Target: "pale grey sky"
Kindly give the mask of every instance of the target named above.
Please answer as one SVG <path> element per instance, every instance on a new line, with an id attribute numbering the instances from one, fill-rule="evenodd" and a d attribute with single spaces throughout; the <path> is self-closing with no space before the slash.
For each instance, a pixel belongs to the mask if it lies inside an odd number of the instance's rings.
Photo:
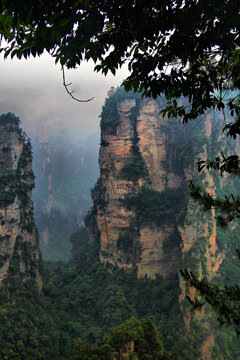
<path id="1" fill-rule="evenodd" d="M 75 90 L 74 95 L 83 99 L 95 96 L 94 100 L 88 103 L 79 103 L 73 100 L 66 92 L 62 84 L 62 73 L 60 69 L 60 65 L 55 65 L 54 59 L 47 54 L 45 54 L 39 58 L 4 60 L 2 55 L 0 59 L 1 64 L 0 69 L 0 113 L 13 112 L 22 119 L 23 126 L 26 130 L 31 128 L 33 124 L 39 123 L 66 124 L 73 133 L 86 136 L 99 130 L 99 115 L 107 93 L 111 86 L 118 86 L 127 74 L 126 68 L 119 71 L 116 77 L 110 74 L 106 77 L 93 71 L 93 64 L 89 63 L 83 63 L 77 70 L 66 70 L 66 79 L 67 83 L 72 82 L 71 89 Z"/>

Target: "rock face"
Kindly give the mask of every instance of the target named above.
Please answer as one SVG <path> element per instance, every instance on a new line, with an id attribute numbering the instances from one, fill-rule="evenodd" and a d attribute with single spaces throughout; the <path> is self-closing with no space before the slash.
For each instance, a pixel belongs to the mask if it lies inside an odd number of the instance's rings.
<path id="1" fill-rule="evenodd" d="M 37 234 L 33 216 L 33 206 L 31 198 L 32 190 L 34 186 L 34 177 L 32 169 L 32 159 L 30 142 L 26 138 L 19 127 L 19 119 L 12 114 L 8 113 L 0 116 L 0 283 L 7 285 L 10 278 L 18 279 L 24 281 L 31 278 L 36 280 L 40 290 L 42 285 L 40 270 L 40 265 L 41 261 L 38 250 L 37 241 Z"/>
<path id="2" fill-rule="evenodd" d="M 184 152 L 185 128 L 176 122 L 171 126 L 159 115 L 161 106 L 160 102 L 153 100 L 141 100 L 135 96 L 116 102 L 116 115 L 119 119 L 116 127 L 104 126 L 104 117 L 102 123 L 101 145 L 99 158 L 100 170 L 100 179 L 93 193 L 93 197 L 96 209 L 96 218 L 100 234 L 100 258 L 102 262 L 110 263 L 126 269 L 132 269 L 139 278 L 149 277 L 154 279 L 158 274 L 164 278 L 176 270 L 176 264 L 181 257 L 184 242 L 181 235 L 182 230 L 181 223 L 186 211 L 186 200 L 184 196 L 184 186 L 187 176 L 192 170 L 192 163 L 185 168 L 179 162 L 179 148 Z M 175 140 L 179 143 L 179 147 L 174 147 Z"/>
<path id="3" fill-rule="evenodd" d="M 229 140 L 220 140 L 222 124 L 218 114 L 211 114 L 197 124 L 192 123 L 183 125 L 177 120 L 165 120 L 160 114 L 164 100 L 143 99 L 133 94 L 127 94 L 119 89 L 110 95 L 103 108 L 101 124 L 101 144 L 99 156 L 100 177 L 92 194 L 94 205 L 92 212 L 99 230 L 99 248 L 100 260 L 104 263 L 130 270 L 139 278 L 162 276 L 163 280 L 177 273 L 180 268 L 188 268 L 201 276 L 207 275 L 209 279 L 213 278 L 223 262 L 228 251 L 226 236 L 217 230 L 214 209 L 208 213 L 203 212 L 189 196 L 188 182 L 190 180 L 206 189 L 213 196 L 224 194 L 224 188 L 233 186 L 232 179 L 218 178 L 213 172 L 197 173 L 196 164 L 198 159 L 214 158 L 222 149 L 225 154 L 236 153 L 239 145 Z M 179 279 L 180 294 L 179 301 L 186 327 L 190 330 L 191 324 L 191 314 L 187 311 L 186 291 L 183 281 Z M 202 358 L 211 360 L 211 349 L 214 343 L 214 333 L 207 331 L 211 334 L 202 344 Z M 205 316 L 206 322 L 202 321 L 203 328 L 209 330 L 209 317 Z M 194 293 L 188 294 L 194 298 Z"/>
<path id="4" fill-rule="evenodd" d="M 149 277 L 154 278 L 159 275 L 165 278 L 181 266 L 193 266 L 198 272 L 212 276 L 218 269 L 224 258 L 224 254 L 218 251 L 216 223 L 214 210 L 207 214 L 201 211 L 197 205 L 189 197 L 188 181 L 192 180 L 196 183 L 201 185 L 211 194 L 215 196 L 218 189 L 224 188 L 224 178 L 216 183 L 215 174 L 207 172 L 202 174 L 197 174 L 196 163 L 199 158 L 205 159 L 214 156 L 218 151 L 216 143 L 221 133 L 221 124 L 213 116 L 209 116 L 195 128 L 194 124 L 183 125 L 177 120 L 166 120 L 160 115 L 160 111 L 163 106 L 163 100 L 141 99 L 135 95 L 124 95 L 118 90 L 107 99 L 102 115 L 101 130 L 101 144 L 99 156 L 100 172 L 100 177 L 92 194 L 94 202 L 94 212 L 100 234 L 100 258 L 102 262 L 133 270 L 139 278 Z M 227 152 L 234 150 L 231 142 L 224 147 Z"/>

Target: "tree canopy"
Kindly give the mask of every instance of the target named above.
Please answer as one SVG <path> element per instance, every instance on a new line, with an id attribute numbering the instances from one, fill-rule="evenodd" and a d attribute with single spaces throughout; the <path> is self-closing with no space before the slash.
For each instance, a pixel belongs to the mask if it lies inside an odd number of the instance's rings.
<path id="1" fill-rule="evenodd" d="M 206 109 L 223 109 L 228 107 L 233 115 L 239 115 L 238 94 L 229 93 L 227 89 L 240 87 L 240 40 L 239 36 L 240 18 L 240 5 L 238 0 L 219 0 L 216 7 L 215 0 L 174 0 L 131 0 L 127 1 L 123 0 L 61 0 L 29 0 L 20 5 L 17 0 L 0 0 L 0 32 L 7 43 L 1 43 L 5 56 L 27 57 L 40 55 L 46 50 L 59 62 L 68 68 L 74 68 L 84 60 L 92 59 L 96 63 L 95 70 L 107 74 L 110 70 L 113 74 L 127 61 L 130 74 L 123 82 L 125 89 L 143 93 L 143 95 L 155 97 L 163 93 L 171 103 L 164 111 L 169 115 L 180 116 L 187 121 L 205 113 Z M 232 123 L 228 130 L 231 135 L 239 134 L 239 122 Z M 188 98 L 188 103 L 177 102 L 176 98 Z"/>

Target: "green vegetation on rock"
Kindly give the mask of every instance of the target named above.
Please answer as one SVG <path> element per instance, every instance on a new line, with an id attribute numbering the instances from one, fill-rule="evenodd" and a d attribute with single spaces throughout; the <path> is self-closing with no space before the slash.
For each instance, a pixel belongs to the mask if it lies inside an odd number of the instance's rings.
<path id="1" fill-rule="evenodd" d="M 0 208 L 3 208 L 12 203 L 13 203 L 17 195 L 22 204 L 25 205 L 28 203 L 30 199 L 29 195 L 34 186 L 34 176 L 32 170 L 28 171 L 26 170 L 27 164 L 31 162 L 32 158 L 32 151 L 30 141 L 21 136 L 21 141 L 23 141 L 23 148 L 18 162 L 16 171 L 9 169 L 7 169 L 0 173 Z M 25 180 L 30 179 L 30 182 Z"/>
<path id="2" fill-rule="evenodd" d="M 162 225 L 167 219 L 169 217 L 175 216 L 179 223 L 182 223 L 186 214 L 187 209 L 185 204 L 186 200 L 183 195 L 183 191 L 181 188 L 176 190 L 167 189 L 161 192 L 146 187 L 142 187 L 136 195 L 132 196 L 126 198 L 121 200 L 122 204 L 128 209 L 130 210 L 134 209 L 138 225 L 149 224 Z M 182 210 L 185 209 L 185 212 Z"/>
<path id="3" fill-rule="evenodd" d="M 134 161 L 129 164 L 125 165 L 122 170 L 122 172 L 123 176 L 131 179 L 132 178 L 145 178 L 148 174 L 147 168 L 145 163 L 141 156 L 135 158 Z"/>
<path id="4" fill-rule="evenodd" d="M 133 249 L 134 243 L 135 232 L 133 229 L 129 228 L 126 228 L 122 229 L 120 234 L 117 240 L 117 246 L 119 250 L 121 250 L 127 254 L 131 254 Z"/>
<path id="5" fill-rule="evenodd" d="M 105 103 L 102 108 L 101 119 L 100 125 L 102 130 L 104 131 L 108 129 L 112 130 L 112 131 L 116 129 L 116 128 L 119 124 L 119 114 L 117 108 L 117 104 L 122 101 L 128 99 L 138 99 L 142 96 L 131 91 L 127 93 L 126 93 L 122 87 L 118 87 L 120 88 L 110 90 L 108 94 L 109 96 L 105 101 Z"/>
<path id="6" fill-rule="evenodd" d="M 124 356 L 131 360 L 137 359 L 142 360 L 165 360 L 169 359 L 167 352 L 164 350 L 158 329 L 151 320 L 137 320 L 133 318 L 128 320 L 111 331 L 110 335 L 104 338 L 97 347 L 92 347 L 89 345 L 83 343 L 79 338 L 75 344 L 75 349 L 77 350 L 78 354 L 75 359 L 78 360 L 113 360 L 115 356 L 120 359 Z"/>
<path id="7" fill-rule="evenodd" d="M 34 280 L 27 279 L 23 282 L 13 278 L 7 286 L 12 296 L 8 297 L 4 283 L 0 290 L 0 358 L 6 360 L 14 359 L 18 360 L 35 359 L 33 360 L 54 359 L 58 359 L 58 352 L 56 344 L 57 338 L 57 333 L 53 327 L 53 320 L 45 309 L 48 305 L 45 298 L 39 294 L 39 291 Z"/>
<path id="8" fill-rule="evenodd" d="M 5 286 L 0 290 L 0 357 L 10 360 L 13 355 L 20 360 L 25 360 L 29 357 L 35 360 L 57 360 L 80 359 L 90 355 L 103 360 L 103 356 L 109 356 L 117 346 L 121 347 L 125 340 L 133 338 L 136 346 L 134 352 L 139 355 L 146 351 L 149 357 L 141 359 L 155 359 L 162 354 L 160 338 L 168 351 L 170 360 L 191 360 L 200 356 L 201 345 L 207 336 L 206 330 L 192 319 L 191 334 L 186 338 L 178 300 L 180 292 L 178 275 L 163 279 L 159 277 L 155 280 L 146 279 L 138 280 L 132 277 L 131 273 L 119 269 L 111 265 L 104 266 L 99 260 L 97 247 L 91 248 L 88 244 L 88 236 L 85 228 L 80 228 L 71 238 L 73 249 L 71 261 L 54 263 L 48 262 L 44 263 L 43 291 L 40 295 L 34 283 L 28 280 L 23 283 L 13 276 L 9 285 L 11 292 L 11 298 L 6 297 Z M 239 341 L 232 332 L 229 338 L 223 331 L 217 337 L 215 353 L 231 360 L 235 360 L 239 354 Z M 28 262 L 29 249 L 24 244 L 22 249 L 18 248 L 17 252 L 22 251 Z M 155 326 L 149 320 L 139 320 L 151 317 L 162 335 L 158 334 Z M 126 324 L 120 325 L 133 317 L 138 320 L 130 320 Z M 233 351 L 227 358 L 230 347 Z M 155 345 L 149 350 L 149 344 Z M 119 327 L 112 331 L 113 327 Z M 149 338 L 151 332 L 153 336 Z"/>
<path id="9" fill-rule="evenodd" d="M 8 112 L 10 113 L 5 114 L 1 114 L 0 117 L 0 124 L 5 125 L 3 124 L 7 124 L 16 125 L 18 128 L 20 124 L 20 120 L 15 114 Z"/>

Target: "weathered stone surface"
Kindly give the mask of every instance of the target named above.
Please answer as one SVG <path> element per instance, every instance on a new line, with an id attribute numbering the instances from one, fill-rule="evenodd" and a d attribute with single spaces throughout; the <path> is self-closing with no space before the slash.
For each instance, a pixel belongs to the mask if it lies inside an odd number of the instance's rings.
<path id="1" fill-rule="evenodd" d="M 119 124 L 115 130 L 103 129 L 101 135 L 101 146 L 99 155 L 100 173 L 100 187 L 98 196 L 102 202 L 95 201 L 97 223 L 100 233 L 100 258 L 104 263 L 108 262 L 123 268 L 134 270 L 139 278 L 147 277 L 154 278 L 159 275 L 165 278 L 176 270 L 176 262 L 186 268 L 194 257 L 198 265 L 195 270 L 200 273 L 208 274 L 211 278 L 218 269 L 224 258 L 223 254 L 217 251 L 216 237 L 217 233 L 214 209 L 210 214 L 204 214 L 191 199 L 187 199 L 184 220 L 180 222 L 173 216 L 167 217 L 162 224 L 137 224 L 135 212 L 129 210 L 122 204 L 121 199 L 137 194 L 141 188 L 145 186 L 159 192 L 182 189 L 182 197 L 187 196 L 184 192 L 184 186 L 196 173 L 195 165 L 198 158 L 206 159 L 209 155 L 208 141 L 217 140 L 221 135 L 214 130 L 212 118 L 209 114 L 202 126 L 203 141 L 201 146 L 190 139 L 199 129 L 189 131 L 187 127 L 177 122 L 170 125 L 160 114 L 160 106 L 158 101 L 150 99 L 139 100 L 133 99 L 126 99 L 118 102 L 117 109 L 119 117 Z M 149 175 L 136 178 L 123 176 L 123 168 L 136 160 L 133 149 L 134 137 L 138 139 L 137 145 L 141 156 L 145 163 Z M 134 243 L 126 254 L 118 246 L 119 236 L 128 228 L 135 230 Z M 201 182 L 209 193 L 215 195 L 215 187 L 213 176 L 207 173 Z M 205 252 L 204 267 L 202 264 L 201 251 Z M 200 248 L 198 242 L 200 238 L 204 239 Z"/>
<path id="2" fill-rule="evenodd" d="M 123 268 L 135 270 L 139 278 L 146 277 L 155 278 L 157 274 L 166 277 L 173 271 L 177 259 L 180 255 L 180 236 L 174 220 L 167 223 L 162 227 L 149 225 L 141 229 L 139 235 L 130 251 L 127 255 L 118 249 L 118 239 L 122 231 L 127 228 L 132 228 L 136 221 L 134 212 L 127 210 L 119 200 L 137 193 L 145 185 L 157 191 L 163 191 L 167 189 L 178 189 L 182 184 L 183 178 L 172 171 L 167 169 L 165 165 L 169 156 L 167 144 L 168 140 L 168 133 L 161 131 L 161 127 L 166 125 L 166 121 L 159 115 L 160 109 L 157 102 L 150 99 L 141 101 L 136 119 L 132 119 L 132 111 L 136 106 L 136 99 L 127 99 L 118 103 L 119 125 L 113 135 L 111 131 L 102 131 L 101 140 L 102 145 L 100 149 L 99 158 L 101 177 L 101 185 L 103 189 L 105 205 L 104 207 L 97 205 L 97 214 L 96 218 L 100 234 L 100 258 L 104 263 L 108 262 Z M 124 166 L 135 161 L 134 154 L 132 150 L 134 135 L 139 137 L 138 145 L 141 155 L 145 163 L 149 177 L 140 177 L 136 180 L 122 177 L 122 170 Z M 171 247 L 165 245 L 172 243 Z"/>
<path id="3" fill-rule="evenodd" d="M 225 189 L 230 179 L 224 176 L 216 182 L 216 178 L 212 172 L 206 172 L 201 175 L 197 174 L 196 163 L 199 158 L 205 160 L 213 157 L 219 153 L 218 140 L 225 154 L 240 153 L 240 142 L 228 143 L 221 140 L 221 121 L 216 114 L 208 114 L 204 120 L 195 124 L 183 125 L 176 121 L 162 119 L 160 112 L 160 104 L 158 100 L 147 99 L 141 100 L 127 99 L 118 102 L 117 109 L 119 120 L 117 128 L 113 131 L 108 129 L 102 129 L 101 138 L 101 146 L 99 155 L 100 173 L 100 179 L 93 197 L 95 206 L 95 216 L 100 235 L 100 260 L 134 272 L 138 278 L 148 277 L 154 279 L 157 275 L 166 278 L 178 272 L 180 268 L 187 268 L 192 270 L 199 276 L 207 276 L 212 279 L 226 257 L 226 253 L 218 248 L 218 231 L 216 225 L 216 215 L 214 209 L 207 213 L 203 212 L 200 208 L 188 195 L 186 184 L 191 180 L 200 185 L 213 196 L 217 196 L 217 189 Z M 178 210 L 178 203 L 170 203 L 169 197 L 169 207 L 165 207 L 165 213 L 160 221 L 149 223 L 143 218 L 139 224 L 138 207 L 132 207 L 130 212 L 121 200 L 139 194 L 144 187 L 149 188 L 156 192 L 169 194 L 173 191 L 183 194 L 176 200 L 182 204 Z M 187 294 L 193 299 L 197 294 L 191 289 L 186 289 L 183 280 L 179 277 L 179 285 L 180 291 L 179 302 L 186 328 L 190 334 L 192 316 L 186 298 Z M 209 315 L 203 312 L 197 318 L 208 331 L 210 336 L 202 343 L 202 358 L 210 360 L 212 348 L 214 344 L 215 335 L 209 324 Z M 139 155 L 144 161 L 148 174 L 136 176 L 123 176 L 123 169 L 128 165 L 136 162 L 136 154 L 133 150 L 137 143 Z M 124 241 L 129 240 L 129 236 L 133 240 L 127 249 L 123 249 Z"/>
<path id="4" fill-rule="evenodd" d="M 35 278 L 37 282 L 39 289 L 41 289 L 42 283 L 39 267 L 40 258 L 37 243 L 37 235 L 33 217 L 33 206 L 31 198 L 31 194 L 34 183 L 34 176 L 32 171 L 31 152 L 30 145 L 19 128 L 17 118 L 15 122 L 12 118 L 8 122 L 7 118 L 0 118 L 0 185 L 1 191 L 0 204 L 0 284 L 5 278 L 7 282 L 9 276 L 16 277 L 23 281 L 29 278 Z"/>

